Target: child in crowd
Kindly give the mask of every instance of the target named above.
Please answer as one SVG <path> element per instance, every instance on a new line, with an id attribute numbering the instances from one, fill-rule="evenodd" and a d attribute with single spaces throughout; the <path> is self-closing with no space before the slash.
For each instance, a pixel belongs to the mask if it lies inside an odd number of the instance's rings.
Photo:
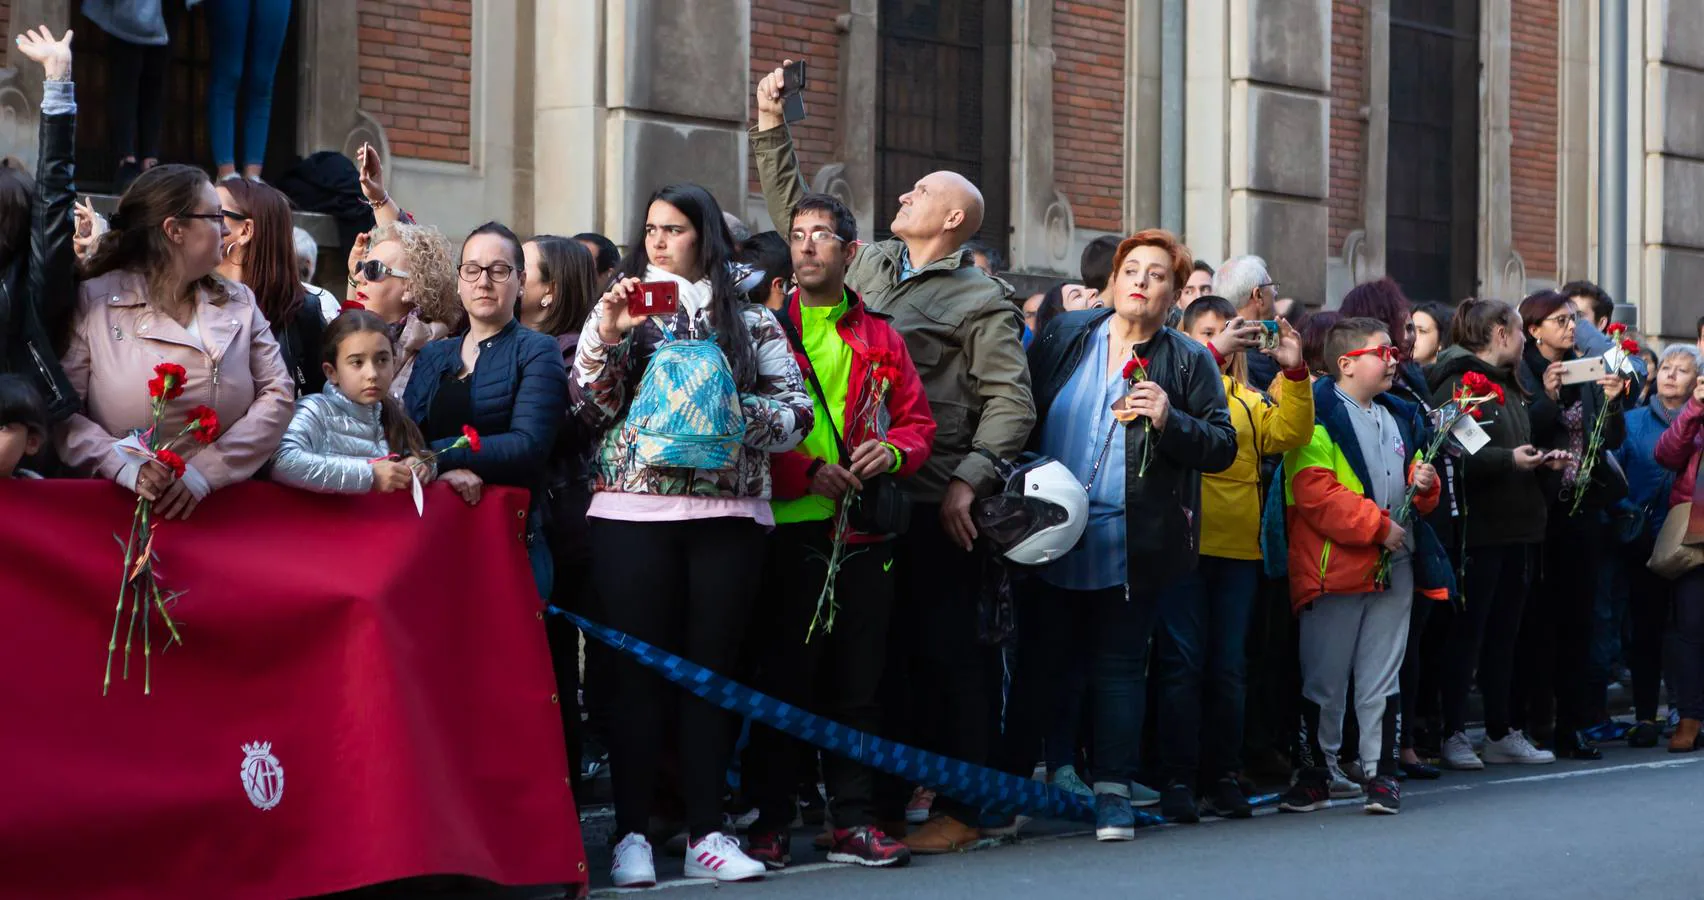
<path id="1" fill-rule="evenodd" d="M 47 437 L 47 425 L 45 405 L 38 391 L 25 379 L 16 375 L 0 375 L 0 480 L 15 478 L 28 479 L 40 479 L 41 475 L 19 466 L 24 457 L 33 455 L 41 450 Z"/>
<path id="2" fill-rule="evenodd" d="M 302 397 L 273 461 L 273 481 L 321 493 L 387 493 L 410 489 L 413 475 L 418 475 L 423 483 L 430 481 L 434 467 L 424 461 L 426 444 L 419 429 L 389 392 L 396 373 L 396 356 L 389 330 L 380 316 L 365 310 L 346 310 L 326 328 L 322 348 L 322 366 L 328 380 L 322 393 Z"/>
<path id="3" fill-rule="evenodd" d="M 1442 548 L 1420 519 L 1437 505 L 1440 483 L 1431 465 L 1411 463 L 1424 434 L 1418 408 L 1390 395 L 1397 354 L 1385 325 L 1371 318 L 1340 319 L 1325 336 L 1325 361 L 1330 377 L 1314 384 L 1315 422 L 1311 442 L 1286 454 L 1284 469 L 1292 604 L 1299 617 L 1302 708 L 1298 780 L 1280 803 L 1283 810 L 1304 813 L 1329 806 L 1329 780 L 1340 746 L 1352 677 L 1363 768 L 1377 773 L 1366 787 L 1366 810 L 1393 815 L 1401 806 L 1396 779 L 1400 722 L 1399 671 L 1405 654 L 1415 576 L 1415 554 L 1441 554 Z M 1405 525 L 1392 520 L 1392 510 L 1400 506 L 1410 483 L 1416 488 L 1414 508 Z M 1382 551 L 1390 551 L 1389 572 L 1380 575 Z"/>

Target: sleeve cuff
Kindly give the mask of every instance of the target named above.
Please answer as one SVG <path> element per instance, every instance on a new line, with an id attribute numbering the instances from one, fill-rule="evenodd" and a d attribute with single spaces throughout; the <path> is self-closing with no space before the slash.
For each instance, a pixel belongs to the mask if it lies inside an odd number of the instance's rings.
<path id="1" fill-rule="evenodd" d="M 1309 376 L 1309 371 L 1305 365 L 1290 369 L 1286 369 L 1282 370 L 1282 375 L 1292 381 L 1303 381 L 1307 380 Z"/>
<path id="2" fill-rule="evenodd" d="M 1217 366 L 1223 369 L 1227 363 L 1226 359 L 1221 353 L 1216 346 L 1209 342 L 1206 346 L 1209 350 Z"/>
<path id="3" fill-rule="evenodd" d="M 212 487 L 202 473 L 194 465 L 186 465 L 185 472 L 181 479 L 180 479 L 196 498 L 197 502 L 204 500 L 212 491 Z"/>
<path id="4" fill-rule="evenodd" d="M 134 492 L 136 488 L 136 480 L 139 473 L 140 461 L 131 461 L 123 464 L 113 478 L 116 483 L 127 490 Z"/>
<path id="5" fill-rule="evenodd" d="M 70 81 L 50 81 L 43 82 L 43 92 L 40 110 L 43 115 L 74 115 L 77 111 L 74 94 L 74 83 Z"/>
<path id="6" fill-rule="evenodd" d="M 998 486 L 999 476 L 993 462 L 979 452 L 972 450 L 955 468 L 950 477 L 963 481 L 971 486 L 978 497 L 985 496 Z"/>

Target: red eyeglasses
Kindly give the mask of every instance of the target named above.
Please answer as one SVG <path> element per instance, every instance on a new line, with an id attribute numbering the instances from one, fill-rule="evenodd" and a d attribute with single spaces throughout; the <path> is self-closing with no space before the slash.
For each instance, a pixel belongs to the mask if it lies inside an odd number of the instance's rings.
<path id="1" fill-rule="evenodd" d="M 1365 355 L 1373 355 L 1385 362 L 1390 362 L 1398 356 L 1398 348 L 1392 345 L 1387 344 L 1370 348 L 1366 348 L 1345 352 L 1343 357 L 1357 357 Z"/>

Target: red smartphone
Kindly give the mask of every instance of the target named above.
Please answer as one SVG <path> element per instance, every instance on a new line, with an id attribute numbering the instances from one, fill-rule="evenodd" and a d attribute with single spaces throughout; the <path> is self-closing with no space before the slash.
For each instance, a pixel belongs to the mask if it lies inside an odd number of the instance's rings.
<path id="1" fill-rule="evenodd" d="M 671 282 L 647 282 L 639 284 L 637 292 L 630 296 L 628 304 L 628 314 L 635 318 L 659 315 L 673 315 L 678 309 L 678 284 Z"/>

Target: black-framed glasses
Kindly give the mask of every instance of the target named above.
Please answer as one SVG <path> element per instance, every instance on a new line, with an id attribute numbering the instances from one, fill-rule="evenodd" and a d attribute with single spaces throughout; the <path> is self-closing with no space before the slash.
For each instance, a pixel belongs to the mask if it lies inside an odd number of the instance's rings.
<path id="1" fill-rule="evenodd" d="M 404 278 L 410 277 L 408 272 L 390 267 L 382 261 L 375 259 L 367 259 L 357 264 L 356 271 L 366 282 L 373 283 L 383 281 L 386 277 L 394 276 Z"/>
<path id="2" fill-rule="evenodd" d="M 1565 327 L 1566 324 L 1576 321 L 1576 314 L 1564 311 L 1541 320 L 1541 324 L 1552 324 L 1558 327 Z"/>
<path id="3" fill-rule="evenodd" d="M 218 222 L 223 220 L 226 214 L 222 209 L 221 211 L 210 213 L 186 213 L 173 217 L 181 219 L 198 219 Z"/>
<path id="4" fill-rule="evenodd" d="M 483 275 L 489 274 L 493 283 L 500 284 L 508 281 L 515 271 L 515 266 L 505 262 L 499 262 L 484 266 L 474 263 L 464 263 L 459 266 L 459 275 L 462 280 L 469 283 L 477 283 Z"/>
<path id="5" fill-rule="evenodd" d="M 1275 293 L 1280 284 L 1280 283 L 1274 281 L 1270 281 L 1259 285 L 1259 289 L 1271 288 Z"/>
<path id="6" fill-rule="evenodd" d="M 248 221 L 252 218 L 250 215 L 236 211 L 222 208 L 218 216 L 239 222 Z"/>

